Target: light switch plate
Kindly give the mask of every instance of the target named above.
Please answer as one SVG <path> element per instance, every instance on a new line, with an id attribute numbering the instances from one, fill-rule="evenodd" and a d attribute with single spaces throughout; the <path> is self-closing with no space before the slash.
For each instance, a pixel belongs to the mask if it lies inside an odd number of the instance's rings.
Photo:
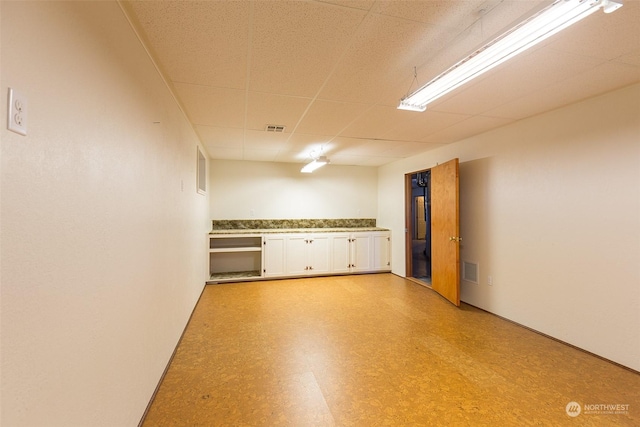
<path id="1" fill-rule="evenodd" d="M 27 101 L 25 97 L 11 88 L 9 88 L 8 97 L 8 119 L 7 123 L 8 129 L 21 135 L 27 135 Z"/>

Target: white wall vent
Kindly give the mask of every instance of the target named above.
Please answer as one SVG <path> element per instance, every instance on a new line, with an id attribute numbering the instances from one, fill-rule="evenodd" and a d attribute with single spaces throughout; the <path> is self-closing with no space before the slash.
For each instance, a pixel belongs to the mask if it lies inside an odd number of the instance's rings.
<path id="1" fill-rule="evenodd" d="M 462 276 L 463 280 L 477 284 L 479 284 L 478 277 L 479 277 L 478 268 L 478 264 L 474 262 L 463 261 L 462 266 Z"/>
<path id="2" fill-rule="evenodd" d="M 265 131 L 269 132 L 273 132 L 280 133 L 284 132 L 285 128 L 287 128 L 283 125 L 276 125 L 268 124 L 270 125 L 266 125 Z"/>

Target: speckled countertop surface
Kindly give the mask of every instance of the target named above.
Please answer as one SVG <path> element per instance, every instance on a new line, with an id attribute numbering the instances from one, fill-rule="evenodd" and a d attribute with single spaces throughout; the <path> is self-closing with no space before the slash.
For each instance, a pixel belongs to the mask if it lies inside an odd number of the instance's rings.
<path id="1" fill-rule="evenodd" d="M 326 233 L 349 232 L 358 232 L 381 231 L 389 231 L 388 229 L 377 227 L 347 227 L 343 228 L 303 228 L 281 229 L 230 229 L 212 230 L 209 235 L 250 234 L 261 234 L 284 233 Z"/>
<path id="2" fill-rule="evenodd" d="M 281 220 L 277 219 L 269 220 L 258 219 L 250 220 L 213 220 L 210 235 L 251 234 L 284 233 L 324 233 L 349 232 L 388 231 L 388 229 L 377 227 L 375 219 L 361 218 L 347 218 L 343 219 L 291 219 Z"/>

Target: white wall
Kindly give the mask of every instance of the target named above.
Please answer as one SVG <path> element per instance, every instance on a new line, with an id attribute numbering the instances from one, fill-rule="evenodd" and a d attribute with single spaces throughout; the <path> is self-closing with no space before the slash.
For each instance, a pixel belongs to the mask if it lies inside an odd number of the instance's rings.
<path id="1" fill-rule="evenodd" d="M 377 168 L 367 167 L 345 166 L 330 164 L 310 174 L 304 174 L 300 172 L 302 164 L 220 160 L 211 160 L 209 191 L 210 189 L 211 219 L 292 219 L 377 218 L 377 187 L 378 183 Z"/>
<path id="2" fill-rule="evenodd" d="M 1 2 L 1 7 L 1 98 L 6 99 L 7 87 L 14 87 L 28 97 L 28 137 L 19 136 L 2 125 L 1 136 L 1 354 L 1 425 L 12 426 L 131 426 L 138 424 L 204 285 L 207 269 L 203 250 L 210 225 L 208 197 L 196 194 L 195 173 L 197 139 L 135 36 L 116 2 Z M 0 117 L 6 121 L 6 101 L 0 102 Z"/>
<path id="3" fill-rule="evenodd" d="M 454 157 L 460 158 L 461 259 L 478 262 L 481 281 L 479 285 L 461 282 L 462 300 L 637 370 L 640 364 L 640 85 L 635 85 L 557 110 L 417 156 L 380 167 L 378 196 L 379 208 L 378 225 L 391 228 L 395 236 L 402 236 L 404 228 L 403 177 L 406 173 L 430 167 Z M 404 246 L 395 240 L 392 263 L 395 273 L 405 276 Z M 489 274 L 493 279 L 493 287 L 486 284 Z"/>

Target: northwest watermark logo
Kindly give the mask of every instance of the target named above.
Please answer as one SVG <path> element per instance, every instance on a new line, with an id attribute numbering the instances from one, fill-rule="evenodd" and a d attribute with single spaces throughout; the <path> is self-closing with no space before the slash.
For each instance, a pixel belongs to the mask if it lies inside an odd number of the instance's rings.
<path id="1" fill-rule="evenodd" d="M 613 404 L 606 404 L 602 403 L 596 404 L 585 404 L 581 405 L 575 401 L 571 401 L 566 405 L 565 410 L 568 416 L 572 417 L 576 417 L 581 414 L 586 415 L 624 415 L 628 414 L 630 405 L 617 403 Z"/>
<path id="2" fill-rule="evenodd" d="M 581 406 L 579 403 L 572 401 L 567 404 L 565 409 L 568 416 L 573 417 L 577 417 L 581 412 L 582 411 Z"/>

